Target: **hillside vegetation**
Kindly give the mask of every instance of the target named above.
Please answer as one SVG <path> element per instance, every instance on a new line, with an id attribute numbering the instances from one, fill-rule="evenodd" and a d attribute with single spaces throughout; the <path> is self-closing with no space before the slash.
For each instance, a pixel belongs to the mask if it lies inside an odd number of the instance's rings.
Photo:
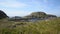
<path id="1" fill-rule="evenodd" d="M 0 34 L 60 34 L 60 18 L 54 18 L 56 19 L 44 20 L 36 22 L 16 22 L 4 20 L 0 20 Z"/>

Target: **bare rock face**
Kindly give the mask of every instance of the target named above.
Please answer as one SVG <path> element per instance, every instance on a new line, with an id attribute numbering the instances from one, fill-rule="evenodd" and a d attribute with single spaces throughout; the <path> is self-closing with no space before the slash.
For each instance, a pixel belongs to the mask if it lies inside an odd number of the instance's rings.
<path id="1" fill-rule="evenodd" d="M 8 17 L 1 9 L 0 12 L 0 19 L 7 18 Z"/>

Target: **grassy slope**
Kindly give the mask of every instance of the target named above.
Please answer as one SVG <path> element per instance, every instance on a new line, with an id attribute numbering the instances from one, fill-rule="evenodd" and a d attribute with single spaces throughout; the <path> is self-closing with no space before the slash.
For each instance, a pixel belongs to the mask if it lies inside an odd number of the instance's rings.
<path id="1" fill-rule="evenodd" d="M 32 22 L 18 22 L 16 23 L 16 22 L 9 22 L 9 21 L 6 21 L 6 22 L 1 21 L 0 24 L 4 24 L 3 27 L 0 25 L 0 34 L 60 34 L 60 18 L 57 18 L 57 19 L 52 19 L 47 21 L 38 21 L 38 22 L 32 23 Z M 11 26 L 11 27 L 8 27 L 8 26 Z M 15 27 L 12 27 L 15 26 Z M 3 28 L 3 27 L 5 27 Z M 2 29 L 1 29 L 2 28 Z"/>

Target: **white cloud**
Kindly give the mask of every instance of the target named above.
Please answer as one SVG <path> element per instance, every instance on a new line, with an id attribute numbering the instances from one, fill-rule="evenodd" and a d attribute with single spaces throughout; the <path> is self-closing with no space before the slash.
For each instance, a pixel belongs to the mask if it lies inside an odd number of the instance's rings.
<path id="1" fill-rule="evenodd" d="M 1 2 L 0 0 L 0 5 L 6 7 L 24 7 L 29 5 L 22 3 L 15 0 L 6 0 Z"/>

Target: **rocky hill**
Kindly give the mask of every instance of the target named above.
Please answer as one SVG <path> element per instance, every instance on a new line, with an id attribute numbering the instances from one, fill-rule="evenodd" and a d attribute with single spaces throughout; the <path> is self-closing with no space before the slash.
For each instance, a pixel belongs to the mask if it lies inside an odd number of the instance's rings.
<path id="1" fill-rule="evenodd" d="M 7 18 L 8 17 L 1 9 L 0 12 L 0 19 Z"/>
<path id="2" fill-rule="evenodd" d="M 56 17 L 58 16 L 54 15 L 46 14 L 45 12 L 34 12 L 29 15 L 24 17 L 27 18 L 48 18 L 53 17 L 51 18 Z"/>

